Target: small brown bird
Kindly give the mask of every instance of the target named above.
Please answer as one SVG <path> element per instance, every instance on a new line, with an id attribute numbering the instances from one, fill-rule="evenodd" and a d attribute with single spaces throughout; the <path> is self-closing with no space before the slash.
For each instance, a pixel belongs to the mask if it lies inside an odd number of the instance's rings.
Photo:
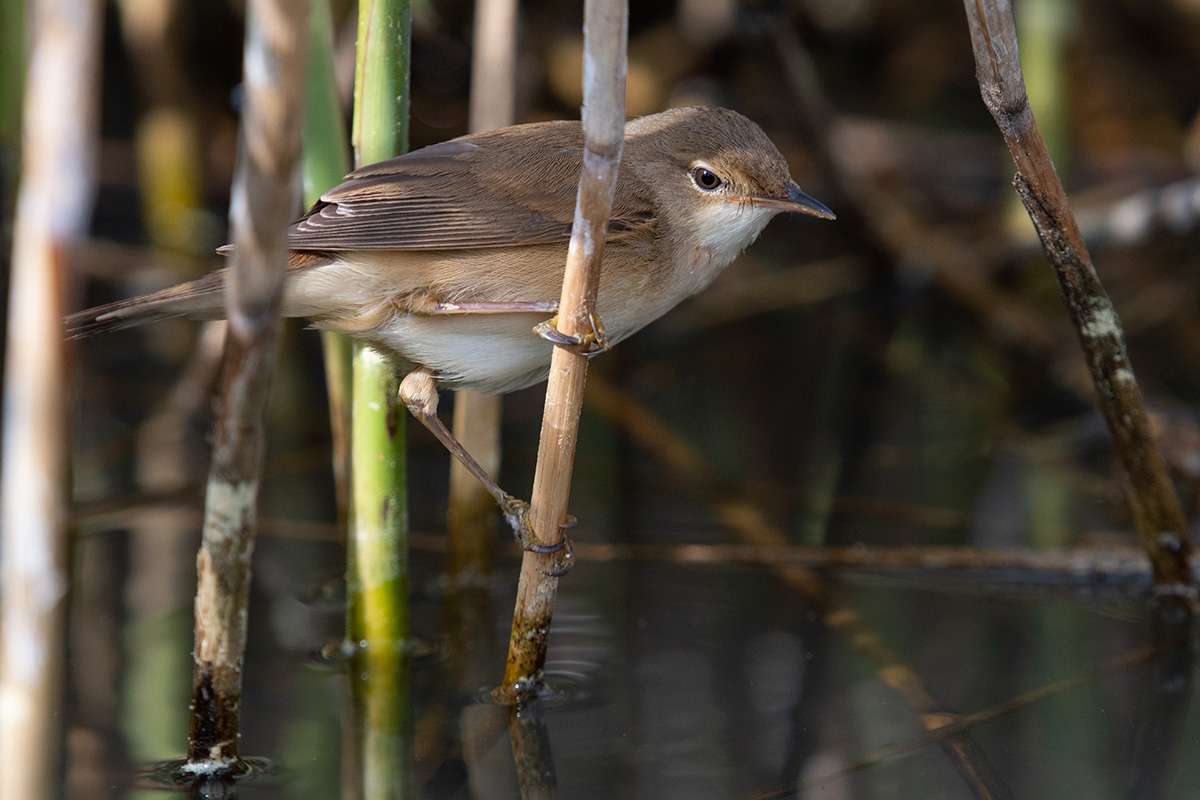
<path id="1" fill-rule="evenodd" d="M 543 325 L 538 336 L 532 329 L 557 310 L 582 163 L 583 137 L 580 122 L 561 121 L 520 125 L 462 137 L 353 171 L 292 227 L 282 314 L 309 319 L 318 328 L 359 336 L 411 369 L 400 390 L 407 405 L 478 477 L 487 478 L 436 417 L 436 386 L 506 393 L 545 380 L 556 341 Z M 786 210 L 833 220 L 833 212 L 800 190 L 777 148 L 757 125 L 735 111 L 689 106 L 642 117 L 626 123 L 624 147 L 605 246 L 597 306 L 607 344 L 620 342 L 704 287 L 756 238 L 773 215 Z M 188 283 L 71 315 L 67 328 L 80 336 L 166 317 L 221 318 L 224 314 L 224 269 Z M 520 533 L 524 508 L 488 479 L 489 488 Z"/>

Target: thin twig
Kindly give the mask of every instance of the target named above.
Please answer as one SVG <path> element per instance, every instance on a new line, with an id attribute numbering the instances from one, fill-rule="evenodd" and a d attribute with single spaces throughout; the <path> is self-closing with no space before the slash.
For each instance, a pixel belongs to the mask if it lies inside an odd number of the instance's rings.
<path id="1" fill-rule="evenodd" d="M 67 354 L 61 321 L 67 308 L 68 269 L 74 250 L 85 235 L 94 198 L 102 12 L 99 1 L 49 0 L 31 5 L 31 53 L 25 97 L 22 144 L 23 160 L 15 223 L 5 362 L 2 498 L 0 612 L 0 798 L 54 797 L 60 792 L 61 702 L 69 577 L 67 516 L 69 503 Z M 3 58 L 22 60 L 19 41 Z"/>
<path id="2" fill-rule="evenodd" d="M 559 332 L 579 339 L 596 332 L 595 306 L 606 227 L 610 213 L 624 137 L 627 34 L 627 8 L 625 0 L 588 0 L 585 5 L 584 103 L 583 114 L 584 144 L 583 167 L 558 316 Z M 582 398 L 587 368 L 587 356 L 560 346 L 553 353 L 530 514 L 534 534 L 546 545 L 562 542 Z M 525 552 L 514 614 L 505 681 L 500 691 L 517 700 L 540 683 L 560 566 L 559 554 Z"/>
<path id="3" fill-rule="evenodd" d="M 1096 398 L 1110 431 L 1117 460 L 1125 479 L 1133 523 L 1152 562 L 1155 581 L 1160 588 L 1195 600 L 1196 588 L 1187 560 L 1192 548 L 1183 512 L 1151 433 L 1147 412 L 1126 351 L 1123 332 L 1113 307 L 1098 278 L 1060 180 L 1032 113 L 1021 69 L 1011 7 L 1006 0 L 965 0 L 981 95 L 1005 139 L 1016 165 L 1015 187 L 1027 209 L 1058 278 L 1072 320 L 1075 325 L 1096 391 Z"/>
<path id="4" fill-rule="evenodd" d="M 297 207 L 299 186 L 294 177 L 300 160 L 307 11 L 305 0 L 252 0 L 247 7 L 244 86 L 246 102 L 230 211 L 236 249 L 225 294 L 229 323 L 207 496 L 203 539 L 198 559 L 191 735 L 187 770 L 195 775 L 238 772 L 239 711 L 257 494 L 265 446 L 264 417 L 281 325 L 279 315 L 287 248 L 286 231 Z"/>

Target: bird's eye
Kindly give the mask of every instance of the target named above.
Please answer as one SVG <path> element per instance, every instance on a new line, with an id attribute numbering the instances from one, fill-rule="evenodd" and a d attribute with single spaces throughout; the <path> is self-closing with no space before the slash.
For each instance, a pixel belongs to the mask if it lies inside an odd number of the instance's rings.
<path id="1" fill-rule="evenodd" d="M 710 170 L 704 167 L 695 167 L 692 172 L 692 178 L 696 185 L 701 189 L 705 191 L 712 191 L 719 187 L 722 183 L 721 178 L 716 174 Z"/>

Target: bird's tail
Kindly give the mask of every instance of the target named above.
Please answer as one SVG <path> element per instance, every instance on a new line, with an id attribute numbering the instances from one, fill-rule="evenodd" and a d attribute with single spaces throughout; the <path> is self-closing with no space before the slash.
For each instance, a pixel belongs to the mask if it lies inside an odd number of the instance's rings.
<path id="1" fill-rule="evenodd" d="M 65 321 L 68 337 L 73 338 L 84 337 L 173 317 L 186 317 L 198 319 L 218 319 L 224 316 L 224 287 L 226 270 L 222 269 L 198 279 L 145 295 L 92 308 L 69 315 Z"/>

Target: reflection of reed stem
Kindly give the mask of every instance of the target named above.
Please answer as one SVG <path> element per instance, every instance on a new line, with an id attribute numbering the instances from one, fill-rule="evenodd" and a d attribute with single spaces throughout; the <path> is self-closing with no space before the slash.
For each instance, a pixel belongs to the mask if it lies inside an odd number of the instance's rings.
<path id="1" fill-rule="evenodd" d="M 589 388 L 589 404 L 603 413 L 617 419 L 630 434 L 684 479 L 691 489 L 709 502 L 716 516 L 746 543 L 759 547 L 784 547 L 789 543 L 756 506 L 722 488 L 711 467 L 701 454 L 652 412 L 597 378 Z M 825 626 L 836 633 L 873 666 L 880 680 L 899 695 L 930 732 L 954 723 L 960 716 L 946 709 L 921 678 L 845 601 L 833 580 L 807 567 L 781 563 L 770 564 L 771 572 L 818 611 Z M 938 739 L 939 745 L 979 798 L 1006 798 L 1011 796 L 997 772 L 971 737 L 961 732 Z"/>
<path id="2" fill-rule="evenodd" d="M 522 800 L 552 800 L 558 796 L 556 774 L 554 768 L 549 736 L 539 700 L 533 700 L 518 706 L 511 706 L 508 710 L 508 730 Z"/>
<path id="3" fill-rule="evenodd" d="M 1155 659 L 1188 657 L 1192 641 L 1190 633 L 1163 635 L 1153 644 L 1133 650 L 1102 663 L 1094 669 L 1042 686 L 981 711 L 963 715 L 941 727 L 915 737 L 886 746 L 828 773 L 808 778 L 801 784 L 794 783 L 780 787 L 777 791 L 757 796 L 756 800 L 795 797 L 799 788 L 815 788 L 876 765 L 886 763 L 916 752 L 951 735 L 956 735 L 1003 717 L 1035 706 L 1055 696 L 1092 684 L 1108 676 L 1125 672 Z M 1186 704 L 1178 704 L 1176 708 L 1163 711 L 1176 717 L 1186 713 Z M 1165 796 L 1165 792 L 1153 793 L 1132 793 L 1133 797 Z M 1171 778 L 1171 773 L 1154 775 L 1156 781 Z M 1153 677 L 1161 670 L 1149 670 Z"/>

